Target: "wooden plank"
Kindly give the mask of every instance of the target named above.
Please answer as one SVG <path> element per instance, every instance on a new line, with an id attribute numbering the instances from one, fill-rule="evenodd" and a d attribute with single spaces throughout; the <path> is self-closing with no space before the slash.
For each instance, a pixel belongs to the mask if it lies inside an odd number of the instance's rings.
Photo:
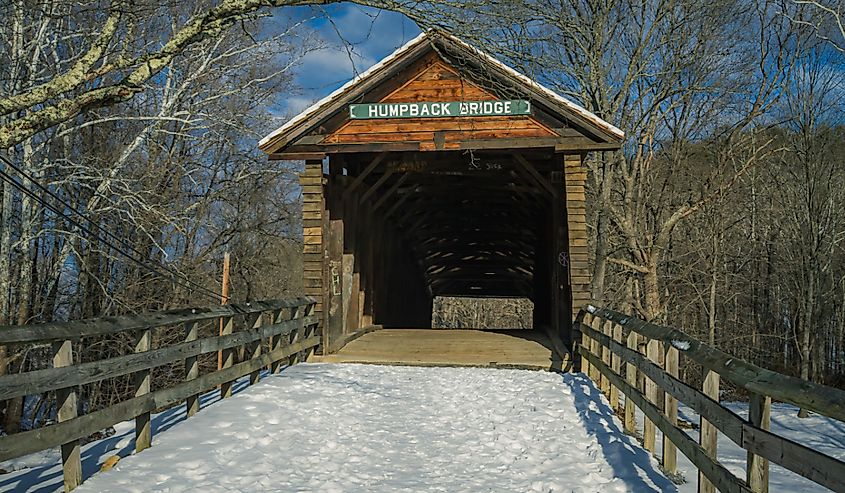
<path id="1" fill-rule="evenodd" d="M 703 416 L 700 419 L 700 444 L 702 449 L 706 452 L 708 456 L 715 459 L 717 457 L 718 431 L 717 427 Z M 719 400 L 719 374 L 712 371 L 706 371 L 703 386 L 703 391 L 705 395 L 718 402 Z M 699 472 L 698 493 L 715 493 L 715 486 L 702 471 Z"/>
<path id="2" fill-rule="evenodd" d="M 678 448 L 690 461 L 724 493 L 751 493 L 743 481 L 733 475 L 729 470 L 709 456 L 702 448 L 683 431 L 676 427 L 671 425 L 659 409 L 653 404 L 641 393 L 617 375 L 613 374 L 598 358 L 581 346 L 580 351 L 596 366 L 611 379 L 614 384 L 642 410 L 646 417 L 654 423 Z"/>
<path id="3" fill-rule="evenodd" d="M 845 462 L 824 454 L 818 451 L 753 426 L 752 423 L 744 423 L 742 431 L 742 447 L 764 459 L 774 462 L 800 475 L 836 492 L 845 492 Z"/>
<path id="4" fill-rule="evenodd" d="M 385 201 L 392 197 L 398 189 L 411 175 L 409 173 L 405 173 L 396 180 L 396 181 L 385 193 L 381 194 L 373 206 L 373 211 L 377 210 L 383 205 Z"/>
<path id="5" fill-rule="evenodd" d="M 64 491 L 71 491 L 82 483 L 82 473 L 79 436 L 63 438 L 50 444 L 50 447 L 60 445 L 61 449 Z M 56 403 L 58 426 L 71 422 L 77 418 L 78 405 L 76 387 L 67 387 L 56 391 Z M 53 368 L 62 368 L 71 366 L 73 362 L 72 347 L 72 341 L 66 340 L 53 344 Z M 20 442 L 25 440 L 25 432 L 1 438 L 0 439 L 13 440 Z M 43 447 L 32 451 L 41 450 L 48 447 Z M 18 457 L 24 454 L 14 456 Z"/>
<path id="6" fill-rule="evenodd" d="M 677 450 L 674 444 L 669 440 L 664 437 L 663 442 L 663 450 L 662 457 L 664 470 L 671 474 L 677 473 Z M 666 350 L 664 358 L 665 362 L 665 370 L 668 375 L 677 379 L 679 370 L 679 354 L 677 349 L 669 345 Z M 664 413 L 672 426 L 677 426 L 678 406 L 678 400 L 672 396 L 670 392 L 666 392 L 664 396 Z"/>
<path id="7" fill-rule="evenodd" d="M 750 489 L 756 493 L 768 493 L 769 487 L 769 465 L 766 459 L 748 450 L 747 456 L 746 481 Z M 751 424 L 756 427 L 765 430 L 769 430 L 770 426 L 771 404 L 771 398 L 754 393 L 751 393 L 749 400 L 749 415 L 748 419 Z M 841 485 L 845 490 L 845 479 Z M 844 470 L 841 476 L 845 476 Z"/>
<path id="8" fill-rule="evenodd" d="M 644 448 L 654 454 L 656 451 L 656 425 L 651 419 L 647 418 L 644 420 L 643 441 Z M 646 378 L 645 383 L 645 396 L 651 404 L 656 404 L 658 394 L 657 383 L 650 378 Z M 646 355 L 649 360 L 656 365 L 658 364 L 659 341 L 652 339 L 646 343 Z"/>
<path id="9" fill-rule="evenodd" d="M 394 169 L 392 168 L 385 171 L 378 180 L 363 193 L 359 199 L 359 203 L 363 203 L 385 183 L 390 177 L 394 173 Z"/>
<path id="10" fill-rule="evenodd" d="M 845 421 L 845 391 L 781 374 L 760 367 L 734 357 L 720 350 L 713 348 L 678 329 L 660 326 L 604 308 L 597 308 L 595 315 L 618 322 L 624 319 L 623 327 L 629 330 L 633 330 L 648 337 L 658 339 L 667 344 L 683 345 L 683 355 L 700 364 L 705 368 L 716 372 L 731 383 L 747 390 L 769 396 L 776 400 L 790 403 L 841 421 Z"/>
<path id="11" fill-rule="evenodd" d="M 236 314 L 244 314 L 313 303 L 314 299 L 305 297 L 282 300 L 255 301 L 248 304 L 236 304 L 189 308 L 152 313 L 114 317 L 107 317 L 67 322 L 48 323 L 24 326 L 0 326 L 0 344 L 10 344 L 26 342 L 48 342 L 58 340 L 77 340 L 84 337 L 170 325 L 180 324 L 193 321 L 198 322 Z"/>
<path id="12" fill-rule="evenodd" d="M 355 178 L 349 186 L 345 188 L 342 195 L 344 200 L 362 183 L 381 163 L 389 154 L 385 152 L 382 152 L 377 155 L 359 175 L 355 177 Z"/>
<path id="13" fill-rule="evenodd" d="M 244 376 L 257 369 L 319 344 L 320 340 L 319 335 L 314 337 L 263 355 L 259 359 L 246 361 L 225 369 L 201 376 L 199 378 L 124 401 L 110 407 L 52 425 L 24 432 L 11 436 L 0 437 L 0 462 L 77 440 L 118 423 L 133 418 L 141 413 L 148 412 L 174 404 L 190 396 Z"/>
<path id="14" fill-rule="evenodd" d="M 263 347 L 263 343 L 260 339 L 252 343 L 253 348 L 250 357 L 253 360 L 259 359 L 262 353 Z M 260 334 L 260 328 L 264 321 L 264 314 L 259 314 L 255 318 L 251 327 L 252 331 Z M 260 380 L 260 369 L 256 369 L 250 373 L 249 385 L 256 385 Z"/>
<path id="15" fill-rule="evenodd" d="M 519 164 L 520 168 L 528 175 L 534 184 L 535 184 L 552 196 L 556 196 L 556 190 L 549 181 L 549 180 L 542 176 L 530 162 L 521 155 L 516 153 L 512 155 L 515 161 Z"/>
<path id="16" fill-rule="evenodd" d="M 598 339 L 599 343 L 609 345 L 614 353 L 619 353 L 622 359 L 640 369 L 668 393 L 689 406 L 699 414 L 703 416 L 728 438 L 747 450 L 763 459 L 778 463 L 784 467 L 835 491 L 845 491 L 845 463 L 827 455 L 766 431 L 762 426 L 755 426 L 756 421 L 764 422 L 761 414 L 765 412 L 765 403 L 762 404 L 763 409 L 754 410 L 749 414 L 750 423 L 722 406 L 715 400 L 696 390 L 670 375 L 639 353 L 612 340 L 581 324 L 579 329 Z M 636 347 L 636 333 L 632 331 L 628 333 L 629 347 Z M 636 388 L 636 379 L 628 375 L 626 380 L 631 388 Z"/>
<path id="17" fill-rule="evenodd" d="M 594 318 L 594 327 L 597 331 L 601 332 L 606 336 L 611 334 L 613 322 L 606 322 L 598 318 Z M 601 345 L 600 348 L 602 361 L 606 366 L 610 367 L 611 363 L 611 352 L 609 347 L 605 345 Z M 609 379 L 602 375 L 600 377 L 599 386 L 602 393 L 609 398 L 611 385 Z M 615 409 L 615 405 L 612 404 L 612 408 Z"/>
<path id="18" fill-rule="evenodd" d="M 287 336 L 280 334 L 270 336 L 269 350 L 271 353 L 280 350 L 282 346 L 282 341 L 286 339 Z M 285 311 L 281 310 L 274 310 L 271 315 L 271 323 L 274 325 L 289 322 L 284 319 Z M 279 372 L 281 367 L 280 360 L 275 360 L 269 366 L 269 370 L 272 375 Z"/>
<path id="19" fill-rule="evenodd" d="M 634 403 L 631 399 L 626 397 L 624 406 L 624 427 L 625 431 L 632 435 L 636 435 L 636 420 Z M 632 388 L 636 388 L 638 378 L 636 365 L 633 362 L 626 359 L 626 374 L 625 372 L 626 381 Z M 626 340 L 627 347 L 631 353 L 637 354 L 638 341 L 638 337 L 636 333 L 632 331 L 628 333 Z M 621 353 L 614 351 L 615 355 Z M 618 324 L 616 325 L 621 328 Z"/>
<path id="20" fill-rule="evenodd" d="M 614 412 L 618 412 L 619 406 L 619 392 L 617 387 L 611 384 L 610 393 L 610 401 Z M 611 368 L 617 375 L 621 375 L 621 358 L 616 352 L 611 352 Z M 609 323 L 612 327 L 611 331 L 613 340 L 621 344 L 623 331 L 620 325 L 612 323 Z"/>
<path id="21" fill-rule="evenodd" d="M 135 419 L 135 452 L 138 453 L 150 447 L 152 438 L 151 423 L 151 416 L 149 411 L 137 415 Z M 137 372 L 133 375 L 135 390 L 135 397 L 139 397 L 148 394 L 151 388 L 151 377 L 149 369 L 144 369 Z M 150 328 L 138 332 L 136 338 L 135 353 L 141 353 L 149 351 L 151 348 L 152 336 Z"/>
<path id="22" fill-rule="evenodd" d="M 292 322 L 285 321 L 278 324 L 264 326 L 258 331 L 241 331 L 231 335 L 210 337 L 144 352 L 125 355 L 98 361 L 76 364 L 69 368 L 51 368 L 9 375 L 0 377 L 0 392 L 4 399 L 20 396 L 37 394 L 67 387 L 74 387 L 172 363 L 184 359 L 195 357 L 202 354 L 235 347 L 266 337 L 289 332 L 294 327 Z"/>
<path id="23" fill-rule="evenodd" d="M 634 366 L 634 371 L 625 379 L 632 387 L 636 389 L 636 374 L 640 372 L 657 383 L 660 388 L 686 404 L 700 415 L 705 416 L 713 422 L 718 424 L 721 431 L 730 439 L 741 446 L 743 419 L 704 394 L 665 372 L 665 371 L 637 350 L 637 334 L 631 330 L 628 335 L 627 347 L 622 345 L 600 334 L 582 326 L 581 329 L 598 339 L 599 343 L 609 345 L 612 351 L 620 355 L 623 361 Z"/>
<path id="24" fill-rule="evenodd" d="M 225 370 L 232 367 L 234 364 L 234 358 L 235 352 L 234 348 L 227 348 L 222 351 L 222 364 L 221 369 Z M 222 329 L 220 333 L 222 336 L 234 334 L 234 317 L 230 316 L 231 317 L 224 317 L 222 321 Z M 227 382 L 223 382 L 220 387 L 221 398 L 226 398 L 231 397 L 232 393 L 233 380 Z"/>
<path id="25" fill-rule="evenodd" d="M 198 359 L 196 355 L 192 355 L 185 358 L 185 382 L 196 379 L 199 375 Z M 200 403 L 199 394 L 194 394 L 187 397 L 186 402 L 186 416 L 189 418 L 197 413 L 200 407 Z M 198 336 L 197 327 L 197 323 L 193 322 L 188 322 L 184 324 L 185 337 L 183 342 L 190 344 L 197 340 Z"/>

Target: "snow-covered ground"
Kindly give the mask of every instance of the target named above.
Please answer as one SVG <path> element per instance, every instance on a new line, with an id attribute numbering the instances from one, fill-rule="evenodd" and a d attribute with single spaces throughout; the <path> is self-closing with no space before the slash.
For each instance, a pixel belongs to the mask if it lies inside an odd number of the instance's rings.
<path id="1" fill-rule="evenodd" d="M 583 375 L 514 370 L 467 368 L 432 368 L 302 363 L 205 409 L 186 422 L 182 406 L 153 417 L 153 424 L 162 433 L 155 435 L 152 449 L 122 459 L 112 471 L 94 474 L 77 492 L 218 491 L 419 491 L 516 492 L 695 491 L 695 474 L 691 464 L 680 454 L 680 469 L 691 481 L 677 488 L 660 473 L 656 462 L 631 438 L 622 433 L 621 423 L 592 383 Z M 773 429 L 818 449 L 845 458 L 845 424 L 820 418 L 797 419 L 791 406 L 774 405 Z M 0 491 L 60 491 L 61 473 L 56 450 L 0 465 L 4 468 L 31 466 L 0 477 Z M 133 445 L 132 422 L 116 425 L 116 436 L 83 446 L 83 466 L 88 477 L 110 454 L 130 455 Z M 772 468 L 772 491 L 827 491 L 780 468 Z M 720 457 L 737 475 L 742 475 L 746 453 L 720 436 Z M 682 417 L 697 423 L 697 418 L 689 409 L 681 408 Z M 743 404 L 730 404 L 740 412 Z"/>
<path id="2" fill-rule="evenodd" d="M 305 364 L 292 367 L 204 410 L 196 416 L 155 437 L 152 449 L 123 459 L 112 471 L 95 474 L 77 492 L 219 491 L 412 491 L 451 492 L 508 491 L 575 492 L 674 491 L 674 487 L 658 470 L 655 462 L 625 434 L 594 386 L 584 376 L 515 370 L 466 368 L 423 368 L 357 365 Z"/>

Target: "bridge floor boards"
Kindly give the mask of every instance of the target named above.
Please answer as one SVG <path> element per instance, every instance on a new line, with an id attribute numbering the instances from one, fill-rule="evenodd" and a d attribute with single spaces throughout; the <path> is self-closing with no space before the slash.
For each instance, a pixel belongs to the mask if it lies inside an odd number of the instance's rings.
<path id="1" fill-rule="evenodd" d="M 561 370 L 562 361 L 553 350 L 550 340 L 543 332 L 536 330 L 474 330 L 452 329 L 409 329 L 383 329 L 368 333 L 352 341 L 335 354 L 313 357 L 314 362 L 387 364 L 417 366 L 455 366 L 500 367 L 551 370 Z"/>

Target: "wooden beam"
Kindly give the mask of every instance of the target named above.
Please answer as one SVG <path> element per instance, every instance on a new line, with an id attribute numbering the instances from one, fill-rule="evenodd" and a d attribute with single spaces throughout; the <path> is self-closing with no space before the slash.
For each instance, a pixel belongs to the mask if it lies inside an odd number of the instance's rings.
<path id="1" fill-rule="evenodd" d="M 359 199 L 359 203 L 363 203 L 384 184 L 385 180 L 386 182 L 394 172 L 392 169 L 388 169 L 382 174 L 376 182 L 365 191 Z"/>
<path id="2" fill-rule="evenodd" d="M 394 183 L 385 193 L 380 196 L 378 200 L 374 203 L 373 208 L 374 211 L 378 210 L 384 202 L 388 199 L 393 196 L 400 186 L 410 177 L 410 173 L 405 173 L 397 179 Z"/>
<path id="3" fill-rule="evenodd" d="M 386 152 L 382 152 L 373 159 L 370 163 L 354 180 L 343 192 L 343 198 L 345 201 L 355 189 L 363 183 L 367 176 L 375 170 L 388 155 Z"/>
<path id="4" fill-rule="evenodd" d="M 555 195 L 555 191 L 550 182 L 546 179 L 535 169 L 533 165 L 522 156 L 518 154 L 513 154 L 513 157 L 520 166 L 531 178 L 535 184 L 536 184 L 546 191 L 549 195 L 553 196 Z"/>
<path id="5" fill-rule="evenodd" d="M 302 152 L 298 153 L 292 152 L 283 152 L 281 153 L 276 153 L 268 155 L 268 159 L 272 161 L 279 160 L 322 160 L 328 155 L 323 152 Z"/>

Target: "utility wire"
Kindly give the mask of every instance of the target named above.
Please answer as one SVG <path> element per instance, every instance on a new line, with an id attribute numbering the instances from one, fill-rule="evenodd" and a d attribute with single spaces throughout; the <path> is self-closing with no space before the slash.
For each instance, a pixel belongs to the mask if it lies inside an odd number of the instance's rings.
<path id="1" fill-rule="evenodd" d="M 145 269 L 159 276 L 170 279 L 173 283 L 189 289 L 195 289 L 217 301 L 221 299 L 219 295 L 203 286 L 188 279 L 177 271 L 166 266 L 160 265 L 151 265 L 129 253 L 93 232 L 87 227 L 55 206 L 49 203 L 5 171 L 0 169 L 0 178 L 56 214 L 71 222 L 91 239 L 96 239 Z M 104 228 L 68 203 L 49 189 L 42 185 L 34 178 L 4 157 L 0 155 L 0 160 L 54 199 L 64 207 L 80 217 L 86 222 L 122 244 L 134 253 L 142 257 L 145 255 L 127 243 L 125 239 L 120 238 Z"/>

